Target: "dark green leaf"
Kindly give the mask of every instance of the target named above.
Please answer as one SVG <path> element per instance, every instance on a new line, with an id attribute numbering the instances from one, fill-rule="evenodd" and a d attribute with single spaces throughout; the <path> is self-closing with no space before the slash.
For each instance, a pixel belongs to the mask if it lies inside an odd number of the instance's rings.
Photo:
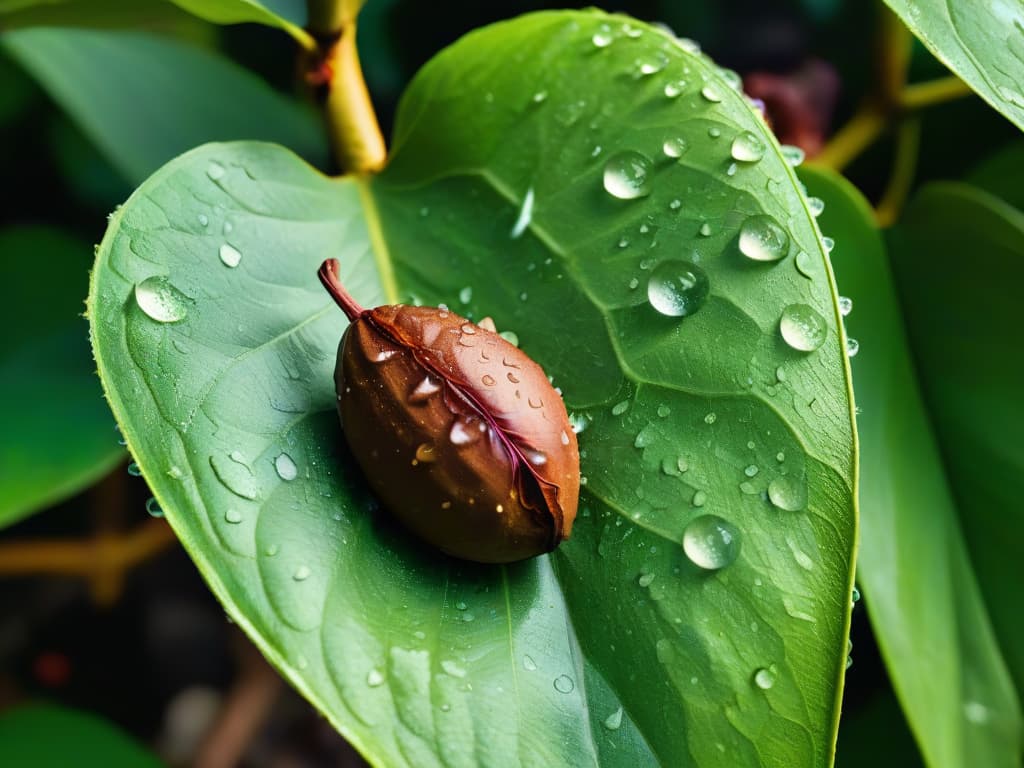
<path id="1" fill-rule="evenodd" d="M 827 171 L 809 169 L 802 175 L 811 193 L 827 201 L 821 225 L 838 243 L 832 258 L 841 290 L 854 301 L 854 310 L 845 322 L 862 347 L 854 362 L 861 454 L 860 506 L 862 510 L 858 577 L 877 639 L 908 721 L 931 768 L 1011 767 L 1019 764 L 1019 707 L 961 540 L 955 509 L 914 374 L 883 242 L 867 203 L 847 181 Z"/>
<path id="2" fill-rule="evenodd" d="M 112 406 L 167 517 L 228 611 L 283 672 L 366 756 L 386 765 L 825 765 L 831 760 L 844 668 L 852 579 L 854 451 L 846 363 L 822 243 L 791 171 L 759 116 L 713 65 L 659 32 L 627 19 L 591 12 L 530 15 L 472 34 L 427 65 L 404 98 L 387 171 L 375 178 L 326 179 L 280 148 L 252 143 L 205 146 L 172 162 L 144 184 L 114 218 L 100 250 L 91 293 L 94 345 Z M 508 567 L 481 567 L 448 560 L 408 540 L 372 503 L 342 444 L 331 374 L 344 319 L 316 283 L 314 271 L 324 257 L 338 257 L 349 289 L 367 306 L 398 299 L 443 302 L 477 320 L 488 314 L 552 374 L 580 425 L 586 487 L 573 538 L 553 555 Z M 647 302 L 647 281 L 657 265 L 680 257 L 699 262 L 711 280 L 708 302 L 689 318 L 662 316 Z M 737 562 L 717 572 L 701 572 L 679 545 L 688 522 L 710 512 L 732 521 L 742 541 Z M 602 186 L 605 167 L 627 149 L 651 158 L 649 196 L 617 200 Z M 824 343 L 812 354 L 789 348 L 779 334 L 780 317 L 789 304 L 811 304 L 823 319 Z M 780 220 L 791 240 L 774 264 L 742 256 L 736 238 L 766 214 Z M 746 131 L 765 144 L 761 162 L 734 162 L 731 146 Z"/>
<path id="3" fill-rule="evenodd" d="M 274 92 L 257 77 L 225 59 L 172 40 L 149 34 L 48 28 L 19 30 L 0 37 L 7 51 L 32 73 L 124 175 L 137 184 L 170 158 L 209 140 L 244 139 L 270 140 L 284 144 L 312 162 L 322 164 L 327 156 L 325 135 L 312 110 Z"/>
<path id="4" fill-rule="evenodd" d="M 884 0 L 887 4 L 933 54 L 941 60 L 990 104 L 1019 127 L 1024 128 L 1024 9 L 1019 0 L 993 0 L 987 3 L 980 3 L 973 0 Z"/>
<path id="5" fill-rule="evenodd" d="M 161 762 L 129 737 L 106 722 L 89 714 L 49 705 L 27 705 L 0 713 L 0 754 L 5 765 L 29 768 L 67 768 L 72 765 L 81 768 L 159 768 Z"/>
<path id="6" fill-rule="evenodd" d="M 906 309 L 908 331 L 948 473 L 959 506 L 964 534 L 1004 653 L 1019 690 L 1024 689 L 1024 618 L 1020 610 L 1020 559 L 1018 543 L 1024 532 L 1024 404 L 1021 394 L 1024 369 L 1018 325 L 1019 301 L 1015 289 L 1024 279 L 1024 214 L 978 189 L 962 184 L 931 184 L 920 191 L 906 211 L 894 241 L 894 272 Z"/>
<path id="7" fill-rule="evenodd" d="M 1018 141 L 1012 143 L 993 154 L 977 166 L 967 177 L 967 181 L 998 197 L 1019 211 L 1024 211 L 1024 184 L 1020 183 L 1024 175 L 1024 142 Z"/>
<path id="8" fill-rule="evenodd" d="M 0 467 L 4 468 L 0 488 L 0 526 L 6 525 L 75 493 L 88 486 L 111 469 L 124 454 L 118 443 L 113 421 L 97 382 L 87 340 L 87 327 L 81 316 L 87 285 L 88 247 L 50 229 L 19 229 L 0 233 L 0 279 L 6 298 L 0 305 L 0 323 L 7 330 L 0 342 L 0 398 L 4 438 L 0 443 Z"/>

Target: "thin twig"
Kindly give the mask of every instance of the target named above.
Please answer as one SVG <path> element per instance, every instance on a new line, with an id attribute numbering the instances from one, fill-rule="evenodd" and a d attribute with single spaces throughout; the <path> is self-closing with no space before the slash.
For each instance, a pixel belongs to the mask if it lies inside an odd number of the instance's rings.
<path id="1" fill-rule="evenodd" d="M 891 175 L 881 199 L 875 209 L 876 220 L 881 227 L 891 226 L 898 218 L 909 194 L 916 173 L 921 131 L 921 120 L 917 117 L 902 120 L 896 135 L 895 155 Z"/>

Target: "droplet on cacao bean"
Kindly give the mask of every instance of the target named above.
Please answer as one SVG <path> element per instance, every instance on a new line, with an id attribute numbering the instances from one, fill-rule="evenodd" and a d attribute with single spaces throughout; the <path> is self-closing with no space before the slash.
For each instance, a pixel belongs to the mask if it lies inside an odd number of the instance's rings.
<path id="1" fill-rule="evenodd" d="M 489 563 L 512 562 L 548 552 L 569 536 L 577 509 L 580 480 L 578 445 L 563 402 L 539 365 L 497 333 L 488 318 L 476 325 L 448 309 L 394 305 L 365 309 L 357 304 L 339 281 L 337 260 L 325 261 L 318 272 L 322 283 L 350 320 L 339 346 L 335 378 L 339 414 L 349 447 L 383 506 L 414 534 L 448 554 L 468 560 Z"/>

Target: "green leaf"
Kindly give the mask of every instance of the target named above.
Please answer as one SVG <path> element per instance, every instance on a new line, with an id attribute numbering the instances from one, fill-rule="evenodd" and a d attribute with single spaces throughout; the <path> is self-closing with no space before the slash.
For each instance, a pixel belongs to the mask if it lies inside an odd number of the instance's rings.
<path id="1" fill-rule="evenodd" d="M 936 183 L 922 189 L 907 208 L 895 238 L 894 272 L 906 309 L 907 327 L 950 481 L 960 510 L 965 537 L 998 637 L 1019 691 L 1024 689 L 1024 619 L 1020 611 L 1019 578 L 1021 569 L 1018 542 L 1024 530 L 1024 404 L 1019 393 L 1024 371 L 1016 320 L 1020 305 L 1011 286 L 1019 285 L 1024 274 L 1024 214 L 981 190 L 964 184 Z M 970 254 L 968 270 L 963 255 Z"/>
<path id="2" fill-rule="evenodd" d="M 1019 0 L 995 0 L 989 3 L 979 3 L 972 0 L 884 0 L 928 49 L 992 106 L 1019 127 L 1024 128 L 1024 9 Z"/>
<path id="3" fill-rule="evenodd" d="M 833 258 L 839 287 L 854 300 L 854 310 L 845 323 L 862 348 L 854 361 L 861 454 L 860 507 L 862 511 L 858 577 L 877 639 L 902 706 L 927 762 L 932 768 L 1016 766 L 1019 761 L 1019 707 L 995 639 L 958 528 L 956 512 L 926 412 L 921 401 L 886 256 L 885 245 L 866 202 L 849 182 L 826 170 L 809 169 L 802 174 L 810 192 L 827 202 L 821 224 L 838 242 Z"/>
<path id="4" fill-rule="evenodd" d="M 160 36 L 141 33 L 39 28 L 4 33 L 1 43 L 50 93 L 127 178 L 138 183 L 171 158 L 207 140 L 258 139 L 283 143 L 313 163 L 323 164 L 328 156 L 324 130 L 312 110 L 271 90 L 263 81 L 226 59 Z"/>
<path id="5" fill-rule="evenodd" d="M 159 768 L 160 762 L 131 738 L 103 720 L 89 714 L 50 705 L 26 705 L 4 711 L 0 716 L 0 750 L 6 765 L 36 768 L 66 768 L 71 765 L 87 768 L 98 766 L 105 768 Z"/>
<path id="6" fill-rule="evenodd" d="M 0 233 L 0 252 L 4 255 L 0 272 L 6 298 L 0 305 L 0 324 L 7 330 L 0 342 L 0 399 L 5 438 L 0 443 L 0 465 L 4 468 L 0 491 L 0 528 L 83 490 L 112 469 L 124 452 L 119 447 L 111 415 L 96 381 L 81 313 L 87 288 L 86 267 L 89 247 L 50 229 L 11 229 Z"/>
<path id="7" fill-rule="evenodd" d="M 315 40 L 302 28 L 306 23 L 306 3 L 302 0 L 269 0 L 261 3 L 254 0 L 132 0 L 128 4 L 122 0 L 0 0 L 0 31 L 32 26 L 76 26 L 121 28 L 174 22 L 187 17 L 182 11 L 215 24 L 230 24 L 253 22 L 281 29 L 289 34 L 301 45 L 309 50 L 315 50 Z"/>
<path id="8" fill-rule="evenodd" d="M 972 184 L 1001 199 L 1018 210 L 1024 210 L 1024 186 L 1020 183 L 1024 170 L 1024 142 L 1018 141 L 1010 144 L 997 151 L 976 166 L 967 176 L 966 180 Z"/>
<path id="9" fill-rule="evenodd" d="M 227 610 L 280 669 L 373 763 L 385 765 L 823 766 L 831 761 L 846 654 L 854 538 L 854 448 L 846 363 L 823 246 L 791 170 L 758 114 L 711 63 L 650 26 L 596 12 L 535 14 L 478 31 L 439 55 L 415 79 L 400 108 L 389 166 L 379 177 L 326 179 L 278 147 L 249 143 L 206 146 L 177 159 L 148 180 L 114 217 L 99 253 L 91 293 L 94 348 L 109 397 L 134 453 L 170 522 Z M 331 372 L 344 318 L 315 282 L 315 270 L 325 256 L 341 260 L 344 281 L 365 306 L 396 300 L 442 302 L 476 320 L 489 315 L 551 373 L 579 423 L 586 485 L 572 539 L 552 555 L 503 568 L 452 561 L 413 542 L 373 506 L 338 428 Z M 689 318 L 663 317 L 648 303 L 646 285 L 654 266 L 683 257 L 699 262 L 711 280 L 708 302 Z M 680 545 L 687 523 L 706 513 L 727 518 L 740 532 L 737 562 L 717 572 L 700 571 Z M 627 200 L 606 193 L 602 173 L 627 149 L 650 157 L 649 196 Z M 824 344 L 813 354 L 790 349 L 778 333 L 784 307 L 808 303 L 825 319 Z M 737 249 L 739 230 L 778 218 L 791 239 L 779 263 L 754 262 Z M 733 166 L 731 143 L 746 131 L 765 144 L 764 160 Z M 664 94 L 684 78 L 681 95 Z"/>

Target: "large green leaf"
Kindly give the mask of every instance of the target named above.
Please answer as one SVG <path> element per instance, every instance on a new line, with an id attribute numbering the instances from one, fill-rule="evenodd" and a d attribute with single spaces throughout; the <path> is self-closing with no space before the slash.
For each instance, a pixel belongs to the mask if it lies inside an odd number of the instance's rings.
<path id="1" fill-rule="evenodd" d="M 184 16 L 183 11 L 208 21 L 219 24 L 254 22 L 281 29 L 293 36 L 298 43 L 310 49 L 316 44 L 302 28 L 306 23 L 306 3 L 302 0 L 267 0 L 261 3 L 254 0 L 119 0 L 0 0 L 0 30 L 32 26 L 128 27 L 173 22 Z"/>
<path id="2" fill-rule="evenodd" d="M 286 145 L 314 163 L 324 163 L 327 156 L 325 133 L 312 110 L 271 90 L 263 81 L 230 61 L 194 47 L 159 36 L 141 33 L 42 28 L 18 30 L 2 35 L 2 44 L 53 96 L 128 179 L 138 183 L 171 158 L 201 143 L 212 140 L 245 139 L 271 140 Z"/>
<path id="3" fill-rule="evenodd" d="M 122 455 L 111 416 L 96 380 L 81 313 L 87 289 L 86 266 L 90 247 L 55 231 L 25 228 L 0 232 L 0 275 L 6 298 L 0 305 L 0 323 L 6 330 L 0 341 L 0 401 L 2 409 L 3 437 L 0 441 L 0 528 L 81 490 L 112 469 Z"/>
<path id="4" fill-rule="evenodd" d="M 894 237 L 894 271 L 906 311 L 908 331 L 921 375 L 922 387 L 935 425 L 945 463 L 961 514 L 961 523 L 1002 648 L 1019 690 L 1024 690 L 1024 618 L 1020 610 L 1020 560 L 1018 542 L 1024 533 L 1024 405 L 1021 395 L 1024 366 L 1017 323 L 1019 303 L 1013 289 L 1024 277 L 1024 214 L 976 188 L 962 184 L 931 184 L 920 191 L 908 208 Z M 962 269 L 965 252 L 970 254 L 970 269 Z"/>
<path id="5" fill-rule="evenodd" d="M 861 350 L 854 361 L 861 447 L 861 543 L 857 574 L 872 624 L 896 691 L 928 765 L 934 768 L 1006 767 L 1019 765 L 1019 707 L 995 639 L 958 528 L 955 509 L 926 412 L 920 398 L 882 238 L 867 203 L 847 181 L 825 170 L 809 169 L 802 174 L 811 193 L 827 201 L 822 225 L 838 239 L 833 261 L 841 290 L 853 299 L 855 309 L 846 321 L 849 332 L 860 341 Z"/>
<path id="6" fill-rule="evenodd" d="M 993 0 L 986 2 L 971 0 L 884 0 L 932 53 L 950 68 L 990 104 L 1019 127 L 1024 128 L 1024 5 L 1018 0 Z"/>
<path id="7" fill-rule="evenodd" d="M 709 61 L 658 31 L 621 17 L 589 12 L 535 14 L 476 32 L 438 56 L 418 76 L 401 104 L 389 167 L 377 178 L 326 179 L 279 147 L 250 143 L 205 146 L 172 162 L 147 181 L 114 217 L 99 253 L 91 294 L 94 349 L 111 404 L 168 519 L 228 611 L 278 667 L 372 762 L 383 765 L 529 765 L 818 766 L 831 761 L 846 655 L 854 540 L 854 442 L 845 355 L 824 248 L 794 176 L 759 116 Z M 346 283 L 366 306 L 394 300 L 444 301 L 475 319 L 490 315 L 551 373 L 579 423 L 586 483 L 572 540 L 552 555 L 507 567 L 482 567 L 446 559 L 408 539 L 373 504 L 345 449 L 336 418 L 331 373 L 344 318 L 316 284 L 314 269 L 328 256 L 340 259 Z M 700 263 L 711 281 L 708 303 L 687 319 L 662 316 L 648 303 L 646 283 L 655 265 L 683 257 Z M 735 564 L 705 573 L 688 560 L 680 544 L 687 523 L 710 512 L 738 528 L 742 548 Z M 620 200 L 604 190 L 603 174 L 627 149 L 650 157 L 648 196 Z M 779 335 L 780 316 L 790 304 L 809 304 L 821 315 L 826 338 L 815 353 L 792 350 Z M 754 262 L 737 249 L 741 226 L 747 252 L 766 214 L 789 231 L 779 262 Z M 746 158 L 763 141 L 761 162 L 733 161 L 733 142 L 747 131 L 734 153 Z"/>
<path id="8" fill-rule="evenodd" d="M 38 768 L 66 768 L 73 765 L 79 768 L 158 768 L 161 763 L 132 739 L 105 721 L 85 713 L 49 705 L 28 705 L 15 708 L 0 714 L 0 754 L 5 765 Z"/>
<path id="9" fill-rule="evenodd" d="M 975 167 L 967 177 L 967 181 L 1000 198 L 1005 202 L 1019 210 L 1024 210 L 1024 184 L 1020 183 L 1024 175 L 1024 141 L 1015 141 L 995 152 Z"/>

